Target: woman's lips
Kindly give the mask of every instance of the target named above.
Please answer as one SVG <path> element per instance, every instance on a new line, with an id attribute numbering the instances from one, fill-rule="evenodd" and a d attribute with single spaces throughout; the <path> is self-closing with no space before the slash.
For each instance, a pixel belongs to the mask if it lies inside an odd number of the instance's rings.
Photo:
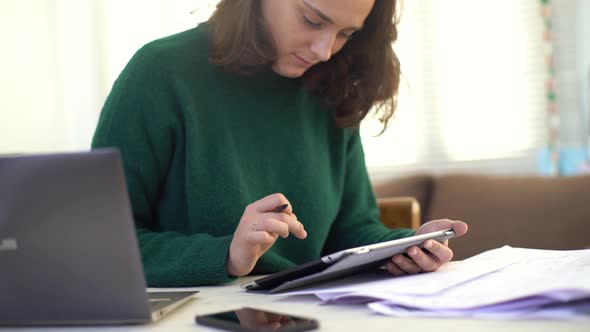
<path id="1" fill-rule="evenodd" d="M 301 57 L 297 55 L 294 55 L 296 59 L 297 59 L 299 64 L 305 67 L 310 67 L 314 64 L 312 62 L 308 61 Z"/>

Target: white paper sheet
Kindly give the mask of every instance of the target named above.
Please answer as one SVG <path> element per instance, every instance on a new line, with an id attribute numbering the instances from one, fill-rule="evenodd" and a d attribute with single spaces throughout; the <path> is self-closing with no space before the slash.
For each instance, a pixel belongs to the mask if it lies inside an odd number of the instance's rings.
<path id="1" fill-rule="evenodd" d="M 590 315 L 590 250 L 559 251 L 512 248 L 507 246 L 486 252 L 463 261 L 447 263 L 436 272 L 404 277 L 391 277 L 386 272 L 358 275 L 317 287 L 292 292 L 288 294 L 314 294 L 327 303 L 370 303 L 368 307 L 379 313 L 400 316 L 484 316 L 509 318 L 520 317 L 552 318 Z"/>
<path id="2" fill-rule="evenodd" d="M 342 296 L 348 294 L 356 294 L 360 295 L 367 294 L 392 294 L 425 295 L 438 293 L 446 289 L 504 268 L 513 263 L 510 259 L 490 258 L 481 259 L 467 264 L 460 262 L 450 262 L 444 265 L 437 271 L 433 273 L 425 273 L 411 276 L 393 277 L 388 271 L 378 271 L 361 274 L 297 291 L 293 291 L 286 293 L 291 295 L 314 294 L 325 300 L 329 298 Z"/>
<path id="3" fill-rule="evenodd" d="M 371 310 L 382 315 L 401 317 L 445 318 L 459 317 L 463 318 L 467 317 L 472 318 L 499 319 L 551 319 L 590 321 L 590 301 L 577 302 L 566 304 L 549 306 L 537 305 L 532 301 L 529 307 L 513 309 L 488 308 L 484 309 L 462 310 L 458 310 L 454 311 L 450 310 L 432 311 L 405 307 L 392 304 L 388 301 L 383 301 L 379 302 L 373 302 L 368 305 Z"/>
<path id="4" fill-rule="evenodd" d="M 389 292 L 387 296 L 380 296 L 381 299 L 388 300 L 397 304 L 417 308 L 434 310 L 449 309 L 465 309 L 492 305 L 509 301 L 513 301 L 534 296 L 542 296 L 557 302 L 566 302 L 590 297 L 590 250 L 550 252 L 536 252 L 531 249 L 519 249 L 499 251 L 502 255 L 509 254 L 514 263 L 502 269 L 469 281 L 455 287 L 449 288 L 432 296 L 414 296 Z M 371 291 L 363 295 L 367 296 L 377 295 Z M 461 262 L 468 265 L 479 260 Z"/>

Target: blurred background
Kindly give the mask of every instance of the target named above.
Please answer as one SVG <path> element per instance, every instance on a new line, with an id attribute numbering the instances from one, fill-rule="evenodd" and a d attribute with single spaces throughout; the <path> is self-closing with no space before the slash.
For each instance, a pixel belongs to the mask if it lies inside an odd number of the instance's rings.
<path id="1" fill-rule="evenodd" d="M 398 42 L 393 45 L 401 60 L 403 76 L 397 113 L 388 130 L 380 136 L 381 125 L 375 120 L 366 121 L 361 129 L 371 177 L 416 172 L 446 173 L 455 171 L 489 173 L 566 175 L 590 172 L 589 154 L 590 132 L 590 0 L 404 0 L 402 4 Z M 87 150 L 103 103 L 114 81 L 134 52 L 151 40 L 188 29 L 207 19 L 215 7 L 215 0 L 1 0 L 0 5 L 0 154 Z"/>

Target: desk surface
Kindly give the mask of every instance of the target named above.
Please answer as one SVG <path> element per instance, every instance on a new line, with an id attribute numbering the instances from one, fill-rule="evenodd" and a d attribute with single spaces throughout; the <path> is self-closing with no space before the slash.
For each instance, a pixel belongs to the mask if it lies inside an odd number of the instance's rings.
<path id="1" fill-rule="evenodd" d="M 493 320 L 457 319 L 416 319 L 387 317 L 372 313 L 363 305 L 321 305 L 318 299 L 312 296 L 304 296 L 290 297 L 282 295 L 272 295 L 245 293 L 238 285 L 252 278 L 243 278 L 236 282 L 224 286 L 204 287 L 199 287 L 200 293 L 192 300 L 157 322 L 145 325 L 127 326 L 95 327 L 9 328 L 0 328 L 0 332 L 15 331 L 33 331 L 37 332 L 48 331 L 92 332 L 121 331 L 222 331 L 204 327 L 196 324 L 193 317 L 197 314 L 204 314 L 233 309 L 244 306 L 250 306 L 275 311 L 310 317 L 318 319 L 320 323 L 320 331 L 390 331 L 395 330 L 404 332 L 415 331 L 423 331 L 484 332 L 488 331 L 551 332 L 559 331 L 576 332 L 590 332 L 590 322 L 544 321 L 515 321 Z"/>

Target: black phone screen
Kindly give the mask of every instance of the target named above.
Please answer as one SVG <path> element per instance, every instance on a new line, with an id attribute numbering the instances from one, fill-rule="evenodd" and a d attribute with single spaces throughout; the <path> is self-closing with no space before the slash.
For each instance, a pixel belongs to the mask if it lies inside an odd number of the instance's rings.
<path id="1" fill-rule="evenodd" d="M 203 325 L 225 329 L 231 331 L 268 331 L 285 332 L 306 331 L 314 329 L 319 326 L 318 321 L 314 319 L 263 310 L 247 307 L 213 314 L 196 316 L 196 322 Z"/>

